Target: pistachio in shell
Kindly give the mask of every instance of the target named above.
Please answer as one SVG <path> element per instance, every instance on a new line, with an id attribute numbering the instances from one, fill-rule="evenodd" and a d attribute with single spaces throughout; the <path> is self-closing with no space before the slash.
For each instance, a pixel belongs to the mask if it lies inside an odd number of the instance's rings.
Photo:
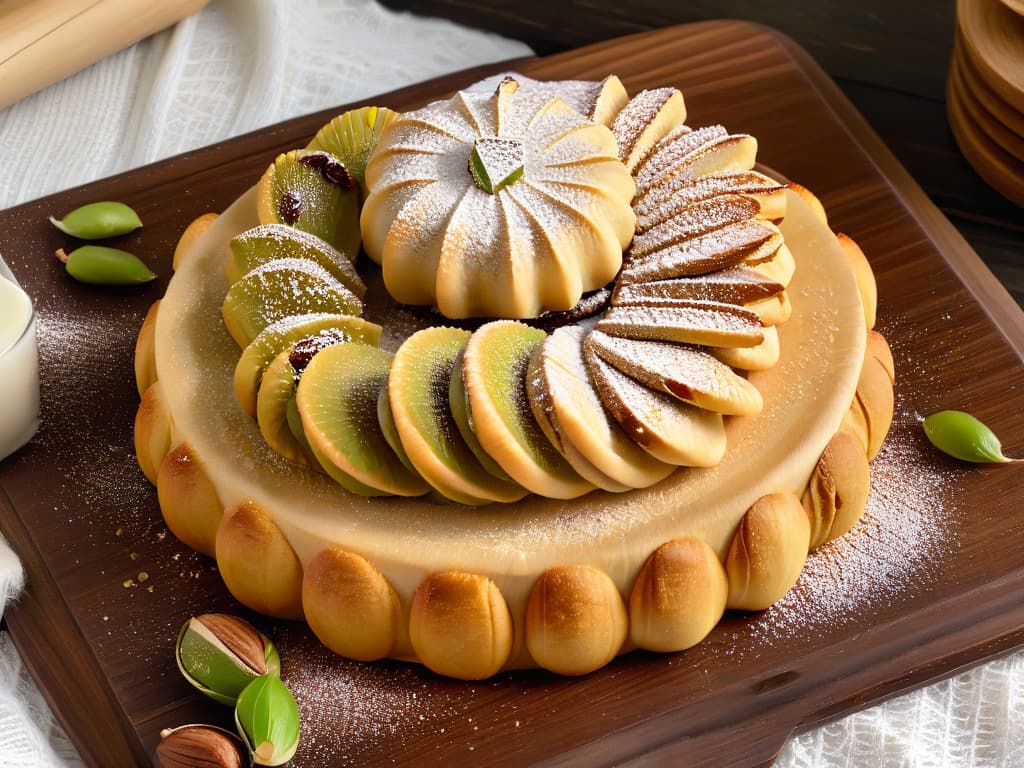
<path id="1" fill-rule="evenodd" d="M 189 683 L 214 700 L 233 707 L 240 693 L 253 679 L 266 674 L 277 676 L 280 671 L 280 660 L 276 649 L 268 638 L 243 619 L 226 614 L 204 614 L 190 619 L 180 630 L 176 646 L 176 658 L 179 668 Z"/>
<path id="2" fill-rule="evenodd" d="M 49 218 L 52 224 L 66 234 L 85 240 L 99 239 L 127 234 L 142 226 L 142 222 L 136 212 L 126 204 L 113 201 L 102 201 L 84 205 L 72 211 L 59 220 L 52 216 Z"/>
<path id="3" fill-rule="evenodd" d="M 199 765 L 208 768 L 242 768 L 249 763 L 243 744 L 235 734 L 223 729 L 201 724 L 190 724 L 161 731 L 161 740 L 156 749 L 157 764 L 162 768 L 194 768 Z"/>

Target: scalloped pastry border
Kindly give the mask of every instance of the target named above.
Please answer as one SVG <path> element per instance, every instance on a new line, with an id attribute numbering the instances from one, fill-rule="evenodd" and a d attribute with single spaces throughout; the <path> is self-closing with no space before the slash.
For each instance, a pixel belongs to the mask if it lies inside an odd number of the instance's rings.
<path id="1" fill-rule="evenodd" d="M 819 458 L 801 498 L 787 492 L 762 496 L 748 509 L 731 540 L 724 564 L 705 542 L 691 537 L 672 539 L 659 545 L 639 567 L 628 595 L 623 595 L 605 572 L 591 566 L 567 565 L 547 569 L 533 583 L 522 620 L 516 621 L 498 587 L 487 576 L 454 570 L 431 573 L 419 584 L 406 614 L 394 589 L 372 562 L 335 544 L 320 551 L 304 568 L 271 515 L 249 500 L 224 508 L 196 453 L 185 442 L 174 441 L 170 414 L 155 376 L 154 324 L 159 301 L 152 306 L 139 332 L 135 353 L 137 384 L 142 395 L 135 421 L 135 447 L 140 468 L 157 489 L 161 511 L 171 532 L 190 547 L 215 558 L 227 589 L 244 605 L 272 617 L 305 621 L 325 646 L 343 656 L 364 661 L 393 657 L 418 661 L 436 673 L 465 680 L 485 679 L 501 671 L 524 645 L 537 666 L 561 675 L 583 675 L 600 668 L 620 654 L 637 648 L 661 652 L 683 651 L 702 641 L 728 609 L 763 610 L 782 598 L 797 581 L 809 551 L 849 531 L 865 511 L 870 481 L 869 459 L 876 454 L 893 420 L 895 374 L 892 353 L 883 335 L 874 330 L 876 291 L 873 273 L 858 246 L 845 236 L 838 237 L 857 280 L 869 331 L 864 361 L 854 397 L 840 427 Z M 192 242 L 214 220 L 208 214 L 194 221 L 183 233 L 181 243 Z M 824 210 L 810 192 L 795 190 L 814 205 L 824 222 Z"/>

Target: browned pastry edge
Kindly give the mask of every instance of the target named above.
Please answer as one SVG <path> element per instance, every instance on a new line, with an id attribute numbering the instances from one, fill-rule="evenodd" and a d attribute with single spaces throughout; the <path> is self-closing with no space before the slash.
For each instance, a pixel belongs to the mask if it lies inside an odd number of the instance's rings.
<path id="1" fill-rule="evenodd" d="M 799 578 L 808 550 L 847 531 L 862 514 L 866 499 L 868 452 L 881 444 L 892 418 L 893 357 L 882 335 L 871 331 L 857 393 L 841 429 L 824 450 L 801 500 L 786 492 L 761 497 L 750 507 L 734 535 L 724 565 L 706 543 L 690 538 L 669 540 L 653 551 L 639 569 L 629 594 L 623 595 L 607 573 L 588 565 L 566 565 L 549 569 L 538 577 L 527 600 L 524 617 L 513 617 L 498 587 L 486 576 L 456 571 L 430 573 L 420 584 L 406 612 L 390 583 L 371 562 L 336 545 L 315 554 L 305 569 L 269 513 L 248 500 L 223 509 L 199 458 L 184 444 L 172 448 L 172 425 L 158 382 L 148 383 L 134 423 L 136 451 L 142 472 L 158 485 L 161 508 L 173 533 L 195 549 L 215 556 L 225 585 L 240 602 L 261 613 L 287 619 L 304 619 L 327 647 L 352 659 L 371 660 L 390 656 L 415 659 L 441 675 L 478 680 L 497 673 L 523 649 L 533 664 L 559 674 L 580 675 L 601 668 L 620 653 L 636 647 L 657 651 L 678 651 L 699 643 L 717 623 L 726 607 L 760 611 L 780 599 Z M 154 370 L 151 336 L 155 307 L 145 320 L 135 359 L 141 387 Z"/>
<path id="2" fill-rule="evenodd" d="M 407 633 L 406 621 L 397 595 L 382 574 L 365 558 L 336 546 L 324 549 L 308 563 L 303 577 L 302 600 L 307 623 L 324 645 L 341 655 L 364 662 L 384 658 L 394 653 L 400 637 Z"/>
<path id="3" fill-rule="evenodd" d="M 841 430 L 832 437 L 816 466 L 801 500 L 810 522 L 810 549 L 815 549 L 822 544 L 846 533 L 861 518 L 866 506 L 870 484 L 870 469 L 863 445 L 852 433 Z"/>
<path id="4" fill-rule="evenodd" d="M 181 443 L 166 454 L 160 465 L 156 483 L 159 503 L 165 522 L 172 533 L 184 543 L 196 551 L 211 557 L 215 556 L 215 542 L 218 528 L 222 519 L 224 507 L 214 486 L 198 458 L 187 444 Z"/>
<path id="5" fill-rule="evenodd" d="M 226 509 L 216 533 L 215 546 L 216 561 L 225 585 L 240 602 L 260 613 L 277 618 L 297 620 L 304 618 L 302 602 L 303 569 L 301 563 L 282 532 L 268 512 L 251 501 L 245 500 Z"/>

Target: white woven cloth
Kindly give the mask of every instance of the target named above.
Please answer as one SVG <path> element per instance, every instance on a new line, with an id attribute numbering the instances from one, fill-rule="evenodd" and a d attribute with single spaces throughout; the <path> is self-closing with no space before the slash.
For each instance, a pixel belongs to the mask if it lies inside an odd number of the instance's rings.
<path id="1" fill-rule="evenodd" d="M 199 14 L 5 110 L 0 115 L 0 209 L 283 120 L 474 65 L 530 54 L 525 45 L 439 21 L 394 14 L 367 0 L 216 0 Z M 865 765 L 908 768 L 1024 767 L 1024 655 L 1018 654 L 793 738 L 775 764 L 780 768 L 861 768 Z M 6 632 L 0 636 L 0 767 L 41 768 L 81 764 L 24 668 Z M 20 591 L 23 574 L 16 558 L 0 539 L 0 597 L 4 605 Z"/>

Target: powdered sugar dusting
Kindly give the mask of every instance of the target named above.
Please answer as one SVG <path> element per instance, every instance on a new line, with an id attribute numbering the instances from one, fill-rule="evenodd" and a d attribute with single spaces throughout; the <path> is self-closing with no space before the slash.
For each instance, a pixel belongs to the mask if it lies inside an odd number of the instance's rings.
<path id="1" fill-rule="evenodd" d="M 685 176 L 673 177 L 681 180 L 670 195 L 665 197 L 653 195 L 643 197 L 634 202 L 638 231 L 643 231 L 669 219 L 683 215 L 692 204 L 730 193 L 745 195 L 757 198 L 779 192 L 784 188 L 756 171 L 739 171 L 731 173 L 714 174 L 693 179 Z"/>
<path id="2" fill-rule="evenodd" d="M 754 217 L 761 208 L 757 202 L 747 197 L 729 194 L 696 203 L 686 209 L 686 215 L 663 222 L 634 238 L 630 251 L 631 255 L 643 255 L 734 223 L 738 223 Z"/>
<path id="3" fill-rule="evenodd" d="M 784 598 L 762 614 L 752 618 L 749 627 L 756 642 L 773 646 L 817 628 L 823 630 L 858 624 L 863 617 L 883 607 L 907 601 L 908 597 L 924 589 L 942 572 L 945 556 L 958 548 L 956 512 L 952 499 L 959 473 L 931 463 L 923 446 L 924 438 L 919 425 L 920 415 L 908 410 L 900 411 L 879 455 L 871 462 L 871 491 L 864 517 L 847 535 L 824 545 L 809 556 L 799 581 Z"/>
<path id="4" fill-rule="evenodd" d="M 671 245 L 641 256 L 631 249 L 628 260 L 619 277 L 619 284 L 637 283 L 678 277 L 700 275 L 734 266 L 746 258 L 758 252 L 760 248 L 770 242 L 773 234 L 765 223 L 751 219 L 721 227 L 709 234 Z"/>
<path id="5" fill-rule="evenodd" d="M 769 297 L 783 290 L 783 285 L 757 272 L 740 266 L 695 278 L 680 278 L 650 281 L 643 283 L 617 285 L 612 297 L 612 305 L 664 305 L 676 302 L 705 301 L 740 304 Z"/>
<path id="6" fill-rule="evenodd" d="M 679 93 L 676 89 L 669 87 L 641 91 L 618 113 L 611 128 L 618 142 L 620 160 L 626 162 L 629 156 L 634 150 L 641 136 L 649 127 L 673 95 Z"/>
<path id="7" fill-rule="evenodd" d="M 720 125 L 713 125 L 686 132 L 672 132 L 661 141 L 639 167 L 636 174 L 639 186 L 643 189 L 663 178 L 672 167 L 706 148 L 710 144 L 728 136 L 726 129 Z"/>

